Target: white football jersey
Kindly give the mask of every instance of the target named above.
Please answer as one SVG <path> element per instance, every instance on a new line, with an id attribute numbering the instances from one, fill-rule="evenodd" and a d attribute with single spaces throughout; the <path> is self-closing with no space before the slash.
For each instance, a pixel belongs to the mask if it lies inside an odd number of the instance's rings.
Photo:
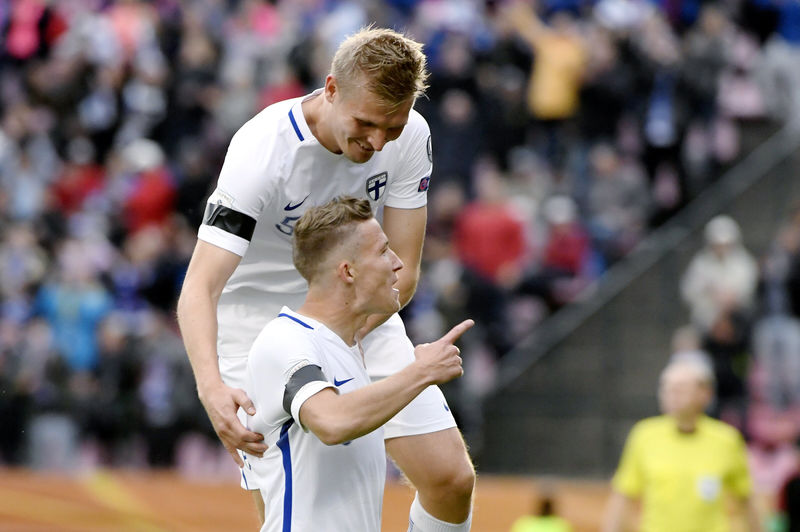
<path id="1" fill-rule="evenodd" d="M 337 335 L 320 323 L 284 307 L 255 340 L 247 362 L 247 393 L 254 403 L 256 415 L 247 417 L 247 427 L 264 435 L 268 449 L 261 458 L 244 453 L 243 486 L 252 484 L 260 488 L 265 501 L 265 522 L 261 532 L 345 531 L 374 532 L 380 531 L 382 502 L 386 467 L 382 428 L 344 444 L 327 446 L 300 424 L 299 409 L 309 397 L 329 387 L 345 394 L 370 384 L 358 346 L 349 346 Z M 309 365 L 320 367 L 325 380 L 311 380 L 284 399 L 288 380 L 298 370 Z"/>
<path id="2" fill-rule="evenodd" d="M 432 165 L 429 127 L 421 115 L 412 109 L 407 124 L 399 138 L 387 144 L 366 163 L 355 163 L 324 148 L 310 131 L 302 111 L 302 97 L 272 104 L 247 122 L 233 137 L 215 190 L 209 198 L 205 217 L 197 235 L 200 239 L 240 255 L 243 259 L 225 286 L 218 305 L 219 337 L 219 356 L 246 356 L 252 342 L 263 326 L 274 317 L 282 304 L 297 309 L 304 299 L 307 288 L 306 282 L 295 269 L 292 259 L 292 235 L 295 224 L 308 207 L 325 204 L 336 196 L 346 195 L 368 199 L 377 216 L 383 206 L 412 209 L 425 206 Z"/>

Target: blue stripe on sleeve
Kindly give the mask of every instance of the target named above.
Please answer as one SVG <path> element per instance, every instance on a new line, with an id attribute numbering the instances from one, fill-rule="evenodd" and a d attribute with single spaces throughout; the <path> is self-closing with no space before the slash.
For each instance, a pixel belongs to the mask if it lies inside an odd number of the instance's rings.
<path id="1" fill-rule="evenodd" d="M 291 532 L 292 512 L 292 476 L 291 455 L 288 431 L 295 421 L 291 419 L 283 424 L 277 444 L 282 454 L 282 460 L 285 478 L 283 520 L 282 532 Z"/>
<path id="2" fill-rule="evenodd" d="M 304 141 L 304 138 L 301 132 L 293 115 L 292 109 L 290 109 L 289 112 L 289 118 L 294 129 L 300 141 Z"/>

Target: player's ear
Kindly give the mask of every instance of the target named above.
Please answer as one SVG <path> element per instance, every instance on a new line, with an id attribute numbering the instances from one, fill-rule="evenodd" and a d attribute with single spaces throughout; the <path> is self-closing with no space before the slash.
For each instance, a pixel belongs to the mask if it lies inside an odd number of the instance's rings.
<path id="1" fill-rule="evenodd" d="M 344 282 L 348 284 L 352 284 L 355 279 L 355 270 L 353 264 L 347 261 L 341 261 L 337 267 L 337 276 Z"/>
<path id="2" fill-rule="evenodd" d="M 339 91 L 339 88 L 336 80 L 330 73 L 326 78 L 324 89 L 324 96 L 329 103 L 333 103 L 334 98 Z"/>

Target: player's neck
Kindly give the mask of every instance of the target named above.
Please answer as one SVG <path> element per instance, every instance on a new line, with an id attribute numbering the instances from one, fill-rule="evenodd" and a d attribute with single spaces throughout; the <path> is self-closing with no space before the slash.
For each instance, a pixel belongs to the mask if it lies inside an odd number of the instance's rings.
<path id="1" fill-rule="evenodd" d="M 699 421 L 700 415 L 686 415 L 684 416 L 673 416 L 674 421 L 675 419 L 676 426 L 679 432 L 685 434 L 691 434 L 695 432 Z"/>
<path id="2" fill-rule="evenodd" d="M 311 132 L 320 144 L 329 151 L 333 153 L 342 153 L 335 141 L 328 123 L 328 107 L 326 104 L 324 93 L 321 92 L 309 98 L 302 102 L 302 109 L 305 121 Z"/>
<path id="3" fill-rule="evenodd" d="M 350 311 L 351 306 L 337 302 L 334 298 L 327 297 L 317 298 L 309 291 L 307 299 L 296 312 L 320 322 L 342 339 L 349 346 L 355 345 L 355 333 L 364 326 L 368 315 Z"/>

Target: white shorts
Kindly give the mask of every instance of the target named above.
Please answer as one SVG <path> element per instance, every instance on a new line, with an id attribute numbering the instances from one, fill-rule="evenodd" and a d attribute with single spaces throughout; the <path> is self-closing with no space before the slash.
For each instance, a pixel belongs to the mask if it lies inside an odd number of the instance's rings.
<path id="1" fill-rule="evenodd" d="M 432 433 L 455 427 L 456 424 L 445 398 L 438 386 L 432 385 L 427 388 L 384 425 L 384 439 Z M 364 348 L 367 370 L 373 382 L 398 372 L 414 360 L 413 345 L 406 335 L 403 323 L 399 315 L 395 314 L 389 320 L 367 336 L 362 343 Z M 221 355 L 218 360 L 222 379 L 228 386 L 244 389 L 247 366 L 247 356 L 227 356 Z M 252 482 L 244 489 L 258 489 Z M 240 419 L 245 420 L 244 412 L 240 410 Z"/>

